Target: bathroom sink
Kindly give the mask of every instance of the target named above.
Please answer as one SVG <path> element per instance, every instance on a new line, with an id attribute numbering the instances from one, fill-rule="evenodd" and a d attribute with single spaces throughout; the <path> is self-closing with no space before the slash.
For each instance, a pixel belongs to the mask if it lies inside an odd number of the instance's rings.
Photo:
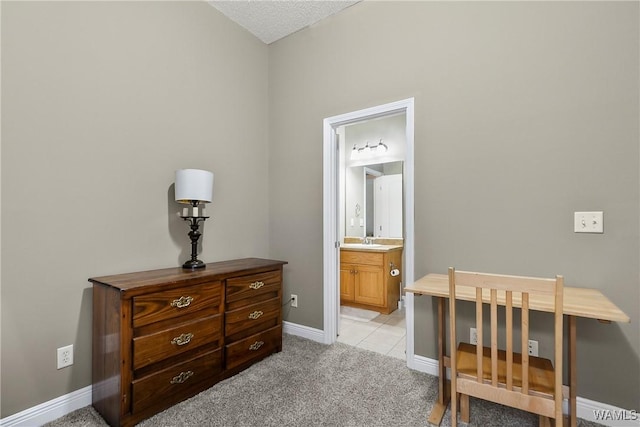
<path id="1" fill-rule="evenodd" d="M 378 244 L 373 244 L 353 243 L 345 243 L 340 246 L 343 248 L 350 249 L 372 249 L 384 247 L 386 245 Z"/>

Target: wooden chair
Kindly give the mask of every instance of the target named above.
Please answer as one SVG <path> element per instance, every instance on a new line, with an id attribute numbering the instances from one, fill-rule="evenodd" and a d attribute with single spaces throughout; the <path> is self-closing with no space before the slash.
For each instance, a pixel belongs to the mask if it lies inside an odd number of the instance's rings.
<path id="1" fill-rule="evenodd" d="M 469 396 L 475 397 L 538 414 L 541 426 L 550 424 L 552 418 L 561 426 L 563 422 L 562 403 L 563 282 L 562 276 L 551 279 L 464 272 L 449 268 L 450 303 L 451 395 L 451 426 L 457 427 L 458 396 L 462 421 L 469 422 Z M 552 301 L 551 308 L 554 314 L 554 333 L 555 337 L 554 364 L 549 360 L 528 355 L 529 325 L 529 299 L 542 294 Z M 461 342 L 457 347 L 456 332 L 456 285 L 459 292 L 461 286 L 475 288 L 477 346 Z M 521 353 L 513 352 L 513 308 L 521 308 Z M 506 350 L 498 350 L 498 305 L 505 305 Z M 483 347 L 483 301 L 490 304 L 490 347 Z"/>

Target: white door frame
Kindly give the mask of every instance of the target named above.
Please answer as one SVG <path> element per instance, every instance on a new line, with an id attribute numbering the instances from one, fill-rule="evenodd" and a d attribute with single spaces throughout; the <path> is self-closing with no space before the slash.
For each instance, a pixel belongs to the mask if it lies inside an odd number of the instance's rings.
<path id="1" fill-rule="evenodd" d="M 339 295 L 339 239 L 338 226 L 340 222 L 338 218 L 339 171 L 338 166 L 339 155 L 336 134 L 336 129 L 343 125 L 365 120 L 404 112 L 406 119 L 406 139 L 404 167 L 403 175 L 405 194 L 404 223 L 405 228 L 403 281 L 405 285 L 414 281 L 414 97 L 403 100 L 327 118 L 323 122 L 323 231 L 324 321 L 324 344 L 335 343 L 338 331 Z M 413 294 L 408 292 L 405 296 L 407 339 L 407 365 L 412 369 L 414 364 L 414 313 Z"/>

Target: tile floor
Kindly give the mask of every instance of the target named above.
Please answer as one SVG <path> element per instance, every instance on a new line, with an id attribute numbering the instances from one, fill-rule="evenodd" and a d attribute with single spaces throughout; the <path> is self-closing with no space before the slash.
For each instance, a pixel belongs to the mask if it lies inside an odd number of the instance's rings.
<path id="1" fill-rule="evenodd" d="M 404 308 L 395 311 L 388 315 L 381 314 L 369 321 L 354 320 L 350 318 L 341 317 L 340 329 L 337 341 L 383 354 L 401 359 L 406 361 L 406 333 L 405 310 Z"/>

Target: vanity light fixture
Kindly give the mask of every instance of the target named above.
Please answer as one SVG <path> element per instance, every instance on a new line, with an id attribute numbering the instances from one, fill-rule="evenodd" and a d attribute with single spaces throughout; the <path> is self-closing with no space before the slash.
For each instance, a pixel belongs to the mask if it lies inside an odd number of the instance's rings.
<path id="1" fill-rule="evenodd" d="M 200 207 L 200 203 L 210 203 L 213 198 L 213 186 L 214 176 L 212 172 L 196 169 L 182 169 L 176 171 L 175 178 L 175 198 L 176 202 L 191 205 L 183 209 L 180 215 L 183 220 L 188 221 L 191 230 L 188 234 L 191 240 L 191 259 L 183 264 L 182 268 L 194 270 L 195 269 L 205 268 L 205 263 L 197 258 L 197 243 L 202 233 L 198 230 L 200 222 L 204 222 L 209 217 L 205 216 L 204 207 Z"/>
<path id="2" fill-rule="evenodd" d="M 355 158 L 359 155 L 371 154 L 380 152 L 384 152 L 388 151 L 388 147 L 381 138 L 378 143 L 374 145 L 370 145 L 368 141 L 366 142 L 364 146 L 360 147 L 354 144 L 351 155 L 351 158 Z"/>

